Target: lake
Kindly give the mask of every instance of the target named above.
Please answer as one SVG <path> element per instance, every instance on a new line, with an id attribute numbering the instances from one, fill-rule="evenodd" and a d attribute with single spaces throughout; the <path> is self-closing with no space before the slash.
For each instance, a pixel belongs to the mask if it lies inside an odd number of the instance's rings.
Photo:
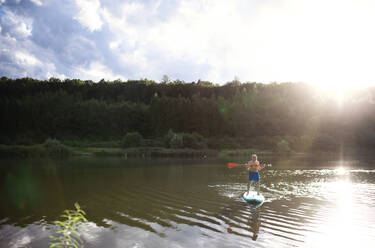
<path id="1" fill-rule="evenodd" d="M 64 209 L 74 209 L 73 203 L 78 202 L 87 213 L 88 222 L 81 227 L 82 236 L 85 247 L 272 247 L 375 247 L 375 173 L 373 160 L 359 161 L 323 161 L 283 159 L 269 159 L 274 167 L 265 169 L 261 173 L 261 190 L 267 200 L 260 206 L 248 204 L 241 197 L 247 186 L 247 173 L 244 168 L 226 168 L 226 161 L 215 160 L 151 159 L 128 160 L 117 158 L 72 158 L 65 160 L 35 159 L 29 160 L 0 160 L 0 194 L 2 199 L 0 206 L 0 247 L 48 247 L 49 237 L 55 230 L 54 221 L 58 219 Z M 244 159 L 232 162 L 244 162 Z"/>

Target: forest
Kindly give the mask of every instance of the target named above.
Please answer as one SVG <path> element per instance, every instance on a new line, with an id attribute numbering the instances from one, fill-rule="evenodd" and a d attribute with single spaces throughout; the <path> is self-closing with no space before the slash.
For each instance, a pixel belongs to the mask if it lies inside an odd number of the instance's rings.
<path id="1" fill-rule="evenodd" d="M 178 80 L 171 82 L 156 82 L 148 79 L 121 81 L 84 81 L 77 79 L 61 79 L 38 80 L 30 78 L 13 79 L 2 77 L 0 81 L 0 145 L 29 145 L 42 143 L 49 138 L 56 139 L 71 146 L 98 143 L 114 146 L 160 146 L 178 148 L 182 147 L 219 149 L 232 148 L 251 148 L 301 152 L 310 150 L 337 151 L 351 149 L 371 151 L 375 146 L 375 88 L 369 88 L 344 92 L 342 101 L 338 102 L 336 94 L 324 91 L 305 83 L 276 83 L 266 84 L 234 80 L 224 85 L 216 85 L 208 81 L 186 82 Z"/>

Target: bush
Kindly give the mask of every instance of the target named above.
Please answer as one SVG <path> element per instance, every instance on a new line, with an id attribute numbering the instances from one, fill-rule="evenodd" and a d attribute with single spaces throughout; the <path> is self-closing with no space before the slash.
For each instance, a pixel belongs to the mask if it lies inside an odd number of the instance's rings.
<path id="1" fill-rule="evenodd" d="M 206 149 L 198 149 L 200 150 L 192 149 L 170 149 L 158 147 L 140 147 L 138 148 L 128 148 L 123 151 L 126 155 L 128 158 L 133 157 L 161 157 L 170 158 L 174 157 L 179 158 L 179 157 L 194 158 L 218 157 L 218 152 L 214 150 Z"/>
<path id="2" fill-rule="evenodd" d="M 170 129 L 164 138 L 165 147 L 176 149 L 181 148 L 204 149 L 207 148 L 207 143 L 203 136 L 195 132 L 191 134 L 187 133 L 176 133 L 174 132 Z"/>
<path id="3" fill-rule="evenodd" d="M 169 145 L 169 147 L 175 149 L 182 148 L 183 146 L 183 136 L 180 134 L 175 134 L 171 139 Z"/>
<path id="4" fill-rule="evenodd" d="M 43 144 L 43 145 L 47 151 L 50 156 L 56 156 L 63 157 L 68 156 L 72 154 L 72 149 L 67 146 L 63 144 L 58 140 L 56 139 L 48 138 Z"/>
<path id="5" fill-rule="evenodd" d="M 206 148 L 207 146 L 205 139 L 199 134 L 194 132 L 193 134 L 184 133 L 182 136 L 183 147 L 185 148 L 202 149 Z"/>
<path id="6" fill-rule="evenodd" d="M 271 149 L 275 147 L 277 147 L 278 142 L 278 137 L 272 136 L 254 136 L 256 137 L 252 137 L 252 140 L 253 144 L 252 148 L 256 148 Z"/>
<path id="7" fill-rule="evenodd" d="M 167 133 L 164 137 L 164 143 L 165 147 L 169 148 L 170 147 L 170 143 L 172 139 L 173 139 L 176 134 L 176 133 L 173 132 L 173 130 L 169 129 Z"/>
<path id="8" fill-rule="evenodd" d="M 174 132 L 170 128 L 164 138 L 165 147 L 170 148 L 182 148 L 183 146 L 183 142 L 182 135 Z"/>
<path id="9" fill-rule="evenodd" d="M 289 142 L 283 139 L 281 141 L 277 143 L 276 147 L 276 151 L 279 152 L 290 152 Z"/>
<path id="10" fill-rule="evenodd" d="M 225 149 L 239 149 L 241 146 L 238 141 L 238 139 L 226 136 L 224 137 L 212 137 L 208 139 L 208 147 L 211 149 L 220 149 L 218 150 Z"/>
<path id="11" fill-rule="evenodd" d="M 323 135 L 316 137 L 314 141 L 312 146 L 313 150 L 319 151 L 326 150 L 330 151 L 334 151 L 338 150 L 339 145 L 336 139 L 333 137 L 329 135 Z"/>
<path id="12" fill-rule="evenodd" d="M 128 132 L 125 136 L 122 141 L 122 147 L 126 148 L 131 147 L 139 147 L 142 143 L 143 137 L 137 132 Z"/>
<path id="13" fill-rule="evenodd" d="M 143 139 L 143 146 L 150 147 L 162 147 L 166 144 L 165 143 L 163 140 L 159 139 Z"/>
<path id="14" fill-rule="evenodd" d="M 97 141 L 79 140 L 64 140 L 62 143 L 68 146 L 73 147 L 89 147 L 108 148 L 117 148 L 121 146 L 121 144 L 122 140 L 104 141 Z"/>
<path id="15" fill-rule="evenodd" d="M 307 151 L 311 148 L 313 140 L 313 137 L 310 135 L 304 135 L 299 137 L 298 137 L 290 144 L 291 148 L 295 151 L 299 151 L 304 152 L 302 151 Z"/>
<path id="16" fill-rule="evenodd" d="M 43 157 L 48 156 L 48 154 L 45 148 L 41 145 L 26 146 L 20 145 L 0 145 L 0 156 L 1 158 L 10 157 L 24 158 L 25 157 Z"/>

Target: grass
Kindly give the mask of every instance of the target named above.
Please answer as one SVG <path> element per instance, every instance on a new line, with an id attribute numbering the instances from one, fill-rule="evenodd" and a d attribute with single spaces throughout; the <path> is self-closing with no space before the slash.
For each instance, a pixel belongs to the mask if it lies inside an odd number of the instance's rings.
<path id="1" fill-rule="evenodd" d="M 266 156 L 273 155 L 276 153 L 274 152 L 265 150 L 247 149 L 225 149 L 220 151 L 220 157 L 226 158 L 227 157 L 251 157 L 252 154 L 256 154 L 259 156 Z"/>
<path id="2" fill-rule="evenodd" d="M 73 155 L 74 156 L 99 156 L 136 157 L 192 157 L 196 158 L 217 157 L 219 153 L 218 151 L 210 149 L 173 149 L 158 147 L 143 147 L 125 148 L 127 149 L 119 148 L 89 147 L 76 147 L 74 148 L 63 145 L 56 145 L 47 146 L 43 144 L 42 144 L 28 146 L 20 145 L 0 145 L 0 157 L 19 157 L 23 158 L 32 157 L 65 157 Z"/>
<path id="3" fill-rule="evenodd" d="M 85 148 L 89 147 L 102 148 L 116 148 L 121 146 L 121 140 L 107 141 L 97 141 L 79 140 L 66 140 L 62 141 L 62 143 L 68 146 L 73 147 Z"/>
<path id="4" fill-rule="evenodd" d="M 37 157 L 66 157 L 70 156 L 74 153 L 71 148 L 64 145 L 47 146 L 44 144 L 38 144 L 36 145 L 27 146 L 23 145 L 0 145 L 0 157 L 16 157 L 20 158 Z"/>
<path id="5" fill-rule="evenodd" d="M 182 149 L 177 149 L 158 147 L 139 147 L 135 148 L 128 148 L 123 150 L 123 156 L 130 157 L 193 157 L 197 158 L 216 157 L 218 156 L 218 151 L 210 149 L 190 149 L 186 148 Z"/>
<path id="6" fill-rule="evenodd" d="M 119 148 L 113 148 L 93 147 L 86 147 L 84 148 L 75 148 L 73 154 L 77 156 L 123 156 L 123 149 Z"/>
<path id="7" fill-rule="evenodd" d="M 151 146 L 141 147 L 121 148 L 117 146 L 118 141 L 108 142 L 97 142 L 101 146 L 89 146 L 87 147 L 81 146 L 85 143 L 76 142 L 79 146 L 71 147 L 54 139 L 47 139 L 43 144 L 27 145 L 0 145 L 0 157 L 15 157 L 19 158 L 38 157 L 57 157 L 80 156 L 96 156 L 103 157 L 107 156 L 128 158 L 135 157 L 143 158 L 148 157 L 167 158 L 219 158 L 223 159 L 242 158 L 249 158 L 255 153 L 259 156 L 263 157 L 267 156 L 292 157 L 308 158 L 312 157 L 331 159 L 339 159 L 340 153 L 329 151 L 284 152 L 276 152 L 271 150 L 249 149 L 223 149 L 219 150 L 211 149 L 195 149 L 185 148 L 177 149 Z M 365 151 L 361 150 L 359 151 L 353 148 L 346 148 L 344 156 L 366 155 L 373 154 L 373 151 L 367 150 Z M 90 143 L 90 145 L 95 145 L 95 143 Z"/>
<path id="8" fill-rule="evenodd" d="M 43 145 L 34 145 L 30 146 L 18 145 L 0 145 L 0 157 L 18 157 L 22 158 L 29 157 L 43 157 L 48 155 L 47 151 Z"/>

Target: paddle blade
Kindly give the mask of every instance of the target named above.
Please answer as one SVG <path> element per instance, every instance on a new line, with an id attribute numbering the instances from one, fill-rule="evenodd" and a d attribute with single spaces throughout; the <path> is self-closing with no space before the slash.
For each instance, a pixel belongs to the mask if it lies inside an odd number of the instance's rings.
<path id="1" fill-rule="evenodd" d="M 231 162 L 227 164 L 228 169 L 229 168 L 233 168 L 242 165 L 237 163 L 231 163 Z"/>

